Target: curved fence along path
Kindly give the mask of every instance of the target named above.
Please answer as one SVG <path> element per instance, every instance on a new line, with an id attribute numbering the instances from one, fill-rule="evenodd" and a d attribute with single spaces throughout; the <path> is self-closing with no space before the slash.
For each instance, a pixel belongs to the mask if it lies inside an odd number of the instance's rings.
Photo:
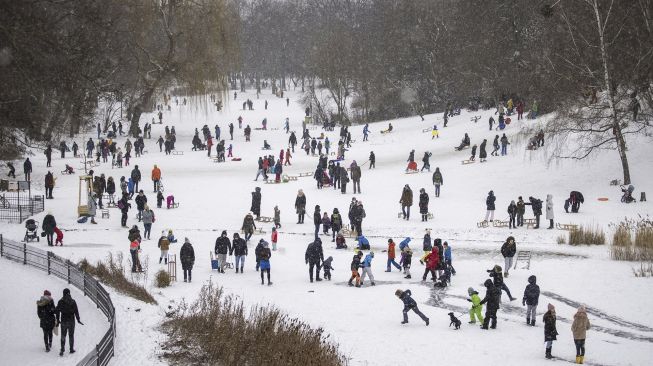
<path id="1" fill-rule="evenodd" d="M 108 364 L 114 354 L 114 343 L 116 326 L 115 317 L 115 309 L 108 293 L 98 281 L 91 276 L 83 272 L 77 265 L 66 259 L 60 257 L 51 252 L 47 252 L 40 249 L 29 246 L 25 243 L 20 243 L 5 239 L 0 233 L 0 257 L 15 261 L 33 267 L 64 280 L 76 287 L 92 300 L 107 318 L 109 323 L 109 328 L 95 348 L 80 361 L 76 366 L 87 366 L 94 365 L 103 366 Z"/>

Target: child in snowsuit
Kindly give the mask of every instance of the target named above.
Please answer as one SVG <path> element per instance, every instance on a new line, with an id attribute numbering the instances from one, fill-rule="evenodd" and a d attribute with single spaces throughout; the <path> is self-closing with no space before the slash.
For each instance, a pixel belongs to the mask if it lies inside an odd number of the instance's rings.
<path id="1" fill-rule="evenodd" d="M 56 240 L 54 245 L 56 246 L 58 245 L 63 246 L 63 239 L 64 235 L 62 231 L 57 227 L 56 228 L 55 226 L 54 231 L 56 235 Z"/>
<path id="2" fill-rule="evenodd" d="M 278 250 L 277 249 L 278 232 L 276 231 L 276 227 L 274 227 L 273 226 L 271 235 L 272 249 L 274 251 Z"/>
<path id="3" fill-rule="evenodd" d="M 411 248 L 409 247 L 409 243 L 411 239 L 408 237 L 401 242 L 399 246 L 401 253 L 401 259 L 400 264 L 402 265 L 405 276 L 404 278 L 409 279 L 411 278 L 410 269 L 412 261 L 412 257 L 413 253 Z"/>
<path id="4" fill-rule="evenodd" d="M 360 252 L 360 251 L 355 254 L 354 255 L 351 264 L 351 270 L 352 274 L 348 282 L 349 287 L 350 286 L 354 286 L 352 282 L 355 278 L 356 282 L 356 287 L 360 287 L 360 275 L 358 271 L 359 268 L 361 264 L 360 261 L 362 256 L 362 252 Z"/>
<path id="5" fill-rule="evenodd" d="M 475 324 L 477 318 L 481 325 L 484 321 L 482 314 L 482 310 L 483 306 L 480 304 L 481 300 L 479 296 L 477 291 L 476 291 L 471 287 L 468 288 L 468 293 L 470 297 L 467 301 L 472 303 L 472 306 L 469 311 L 470 319 L 469 324 Z"/>
<path id="6" fill-rule="evenodd" d="M 161 191 L 159 190 L 157 194 L 157 208 L 161 208 L 162 206 L 163 200 L 164 202 L 164 197 Z"/>
<path id="7" fill-rule="evenodd" d="M 404 324 L 408 323 L 408 311 L 412 310 L 424 321 L 427 326 L 429 325 L 429 320 L 419 309 L 416 302 L 411 296 L 412 295 L 410 290 L 403 291 L 397 288 L 395 295 L 404 303 L 403 316 L 403 320 L 400 324 Z"/>
<path id="8" fill-rule="evenodd" d="M 477 148 L 477 144 L 473 145 L 471 152 L 471 157 L 468 159 L 471 161 L 475 161 L 476 152 Z"/>
<path id="9" fill-rule="evenodd" d="M 452 265 L 452 256 L 451 247 L 447 244 L 449 243 L 445 241 L 443 244 L 444 256 L 444 260 L 446 264 L 450 267 L 451 274 L 454 275 L 456 274 L 455 268 Z"/>
<path id="10" fill-rule="evenodd" d="M 323 261 L 322 266 L 322 267 L 324 271 L 324 278 L 330 281 L 331 279 L 331 270 L 333 270 L 333 268 L 331 264 L 333 260 L 333 258 L 334 257 L 330 256 L 325 260 Z"/>
<path id="11" fill-rule="evenodd" d="M 532 275 L 528 277 L 528 284 L 525 289 L 522 304 L 527 306 L 527 310 L 526 317 L 527 325 L 535 326 L 536 315 L 536 311 L 539 299 L 540 292 L 540 288 L 536 283 L 536 276 Z"/>

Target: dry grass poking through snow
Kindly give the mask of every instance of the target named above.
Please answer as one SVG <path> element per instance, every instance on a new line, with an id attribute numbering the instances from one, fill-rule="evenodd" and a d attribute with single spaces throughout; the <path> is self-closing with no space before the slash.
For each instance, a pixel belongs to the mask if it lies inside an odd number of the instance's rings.
<path id="1" fill-rule="evenodd" d="M 122 262 L 122 256 L 120 253 L 115 257 L 110 253 L 107 258 L 106 262 L 98 261 L 96 265 L 93 265 L 84 258 L 79 264 L 80 268 L 87 273 L 95 277 L 101 282 L 110 286 L 119 292 L 126 295 L 150 304 L 157 304 L 156 300 L 152 296 L 145 287 L 130 281 L 125 276 L 125 269 Z"/>
<path id="2" fill-rule="evenodd" d="M 159 288 L 164 288 L 170 286 L 171 282 L 171 278 L 169 273 L 167 271 L 163 270 L 159 270 L 155 275 L 155 285 Z"/>
<path id="3" fill-rule="evenodd" d="M 190 305 L 182 304 L 171 320 L 164 323 L 163 328 L 169 337 L 164 347 L 166 359 L 173 365 L 304 365 L 335 366 L 347 364 L 347 359 L 338 351 L 337 344 L 330 341 L 321 328 L 313 329 L 307 324 L 297 319 L 288 317 L 272 306 L 255 306 L 248 313 L 244 308 L 243 302 L 236 297 L 224 295 L 223 290 L 210 283 L 203 286 L 196 301 Z"/>
<path id="4" fill-rule="evenodd" d="M 616 260 L 631 261 L 653 261 L 653 221 L 648 217 L 639 217 L 639 220 L 627 219 L 617 225 L 613 236 L 612 245 L 610 253 L 612 259 Z M 641 272 L 646 274 L 646 267 L 642 265 Z M 634 242 L 633 239 L 633 232 L 634 234 Z"/>
<path id="5" fill-rule="evenodd" d="M 569 231 L 569 239 L 568 241 L 570 245 L 601 245 L 605 244 L 605 234 L 601 228 L 597 227 L 587 227 L 581 226 L 577 229 Z"/>

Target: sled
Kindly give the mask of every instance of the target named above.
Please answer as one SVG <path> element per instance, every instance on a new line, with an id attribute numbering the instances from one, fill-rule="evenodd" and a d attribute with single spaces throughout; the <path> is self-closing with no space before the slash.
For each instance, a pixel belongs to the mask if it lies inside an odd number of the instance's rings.
<path id="1" fill-rule="evenodd" d="M 101 218 L 103 218 L 104 220 L 104 218 L 108 219 L 110 218 L 110 214 L 108 209 L 101 209 Z"/>
<path id="2" fill-rule="evenodd" d="M 494 227 L 500 228 L 504 228 L 509 226 L 509 221 L 498 220 L 494 220 L 492 223 Z"/>
<path id="3" fill-rule="evenodd" d="M 417 170 L 408 170 L 404 173 L 407 174 L 415 174 L 420 172 Z"/>
<path id="4" fill-rule="evenodd" d="M 524 265 L 526 266 L 522 266 L 522 269 L 530 269 L 531 253 L 530 251 L 518 251 L 516 260 L 515 261 L 514 269 L 517 269 L 517 264 L 521 261 L 526 264 Z"/>
<path id="5" fill-rule="evenodd" d="M 427 218 L 429 219 L 433 219 L 434 217 L 433 213 L 429 212 L 427 214 Z"/>
<path id="6" fill-rule="evenodd" d="M 176 202 L 172 203 L 169 207 L 167 206 L 166 205 L 167 209 L 172 209 L 179 208 L 179 202 Z"/>
<path id="7" fill-rule="evenodd" d="M 470 147 L 470 145 L 466 145 L 461 148 L 455 147 L 454 150 L 457 151 L 461 151 L 467 149 L 471 148 Z"/>
<path id="8" fill-rule="evenodd" d="M 330 156 L 334 156 L 337 154 L 335 153 L 337 152 L 333 151 L 329 153 Z"/>
<path id="9" fill-rule="evenodd" d="M 556 228 L 560 230 L 568 230 L 566 231 L 576 230 L 578 229 L 578 225 L 574 224 L 564 224 L 556 223 Z"/>
<path id="10" fill-rule="evenodd" d="M 432 130 L 432 128 L 425 128 L 427 129 L 422 129 L 422 133 L 424 133 L 431 132 Z"/>
<path id="11" fill-rule="evenodd" d="M 171 154 L 174 155 L 184 155 L 184 151 L 182 150 L 172 150 Z"/>
<path id="12" fill-rule="evenodd" d="M 472 122 L 477 123 L 477 121 L 481 119 L 481 116 L 477 115 L 472 117 L 471 116 L 470 121 L 474 121 Z"/>
<path id="13" fill-rule="evenodd" d="M 268 223 L 273 221 L 273 218 L 264 216 L 262 216 L 255 220 L 256 221 L 262 222 L 264 223 Z"/>
<path id="14" fill-rule="evenodd" d="M 232 158 L 231 161 L 240 161 L 243 159 L 241 158 Z"/>
<path id="15" fill-rule="evenodd" d="M 482 222 L 478 222 L 477 225 L 478 228 L 488 228 L 489 224 L 488 221 L 480 221 Z"/>
<path id="16" fill-rule="evenodd" d="M 214 270 L 219 270 L 220 266 L 219 267 L 219 262 L 217 258 L 214 258 L 214 254 L 211 250 L 210 252 L 211 269 Z"/>
<path id="17" fill-rule="evenodd" d="M 213 157 L 212 160 L 214 163 L 218 163 L 225 162 L 224 160 L 219 160 L 221 159 L 217 157 Z"/>
<path id="18" fill-rule="evenodd" d="M 283 177 L 285 178 L 283 179 L 287 179 L 289 181 L 297 181 L 298 177 L 293 175 L 294 176 L 287 175 Z"/>
<path id="19" fill-rule="evenodd" d="M 265 180 L 264 184 L 279 184 L 284 183 L 286 182 L 280 181 L 277 182 L 277 181 L 273 179 L 267 179 L 269 180 Z"/>
<path id="20" fill-rule="evenodd" d="M 532 219 L 524 219 L 523 222 L 525 224 L 535 225 L 536 221 L 534 218 L 530 218 Z"/>
<path id="21" fill-rule="evenodd" d="M 462 165 L 465 165 L 470 164 L 475 162 L 475 160 L 462 160 Z"/>
<path id="22" fill-rule="evenodd" d="M 596 200 L 601 201 L 607 201 L 610 200 L 606 197 L 600 197 Z"/>
<path id="23" fill-rule="evenodd" d="M 302 172 L 304 173 L 299 173 L 298 177 L 312 177 L 313 175 L 313 173 L 311 172 Z"/>
<path id="24" fill-rule="evenodd" d="M 393 131 L 383 130 L 379 132 L 382 134 L 387 134 L 392 132 Z"/>

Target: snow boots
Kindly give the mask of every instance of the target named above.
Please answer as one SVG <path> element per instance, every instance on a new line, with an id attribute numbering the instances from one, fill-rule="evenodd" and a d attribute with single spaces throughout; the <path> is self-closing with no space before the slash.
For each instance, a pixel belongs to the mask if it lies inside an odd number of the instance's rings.
<path id="1" fill-rule="evenodd" d="M 576 356 L 576 364 L 583 364 L 584 362 L 584 356 Z"/>
<path id="2" fill-rule="evenodd" d="M 545 357 L 548 359 L 552 359 L 553 357 L 551 353 L 551 349 L 552 349 L 551 347 L 547 347 L 546 350 Z"/>

